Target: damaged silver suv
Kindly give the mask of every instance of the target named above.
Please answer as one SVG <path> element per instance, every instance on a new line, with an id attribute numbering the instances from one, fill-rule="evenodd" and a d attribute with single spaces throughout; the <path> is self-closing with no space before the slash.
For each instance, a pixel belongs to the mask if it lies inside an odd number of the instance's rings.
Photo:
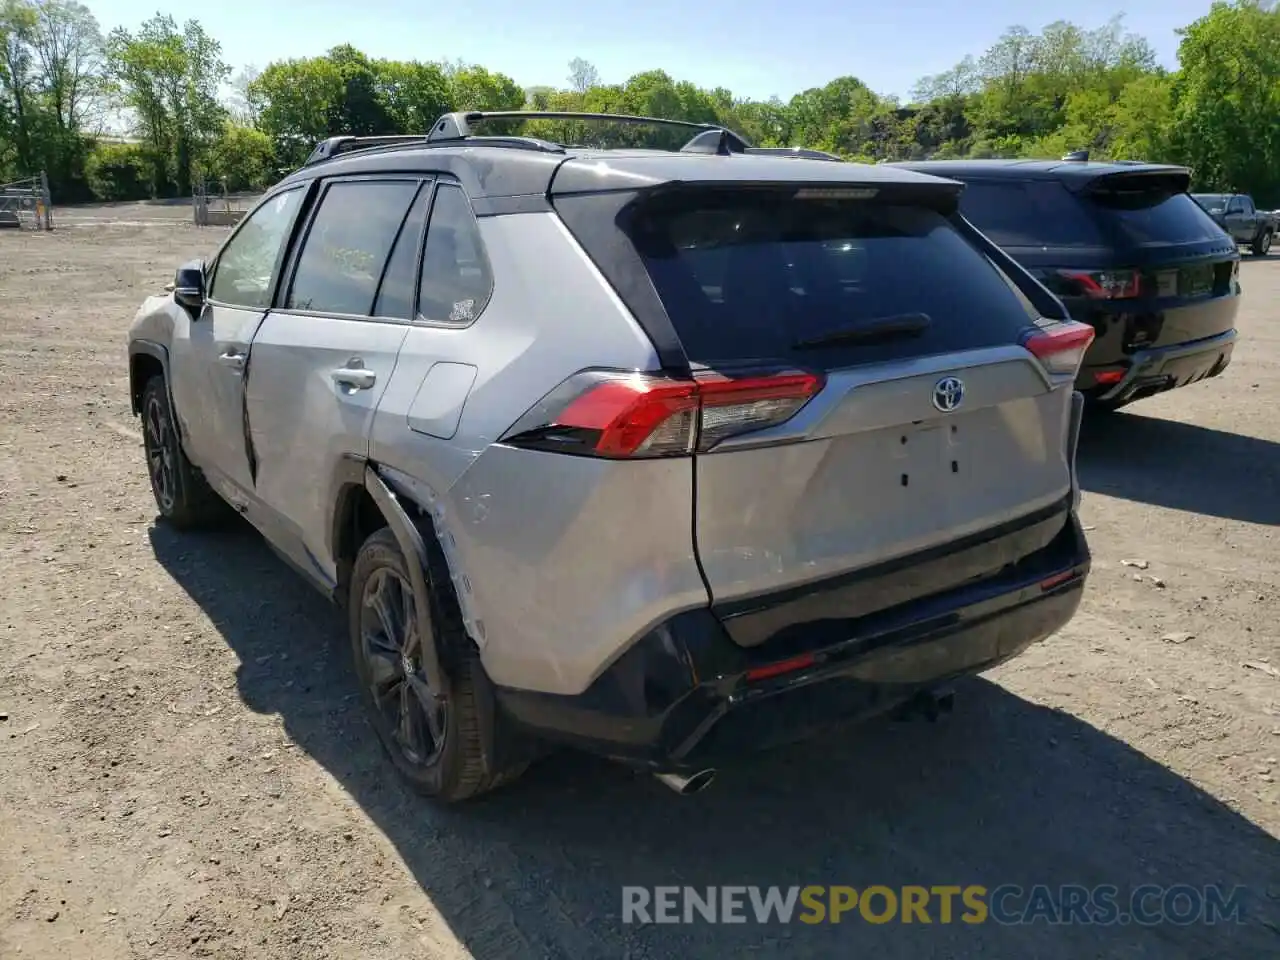
<path id="1" fill-rule="evenodd" d="M 308 164 L 272 188 L 211 259 L 179 268 L 172 292 L 146 301 L 129 330 L 130 385 L 162 519 L 181 529 L 242 513 L 304 576 L 346 608 L 356 673 L 373 726 L 395 765 L 424 794 L 450 801 L 473 796 L 517 774 L 549 744 L 574 745 L 652 772 L 684 794 L 706 786 L 718 765 L 846 720 L 937 697 L 953 679 L 985 670 L 1059 630 L 1078 608 L 1089 566 L 1073 463 L 1082 402 L 1072 383 L 1093 335 L 1032 277 L 956 213 L 961 184 L 907 170 L 743 151 L 729 132 L 699 126 L 687 146 L 666 150 L 568 146 L 529 135 L 476 133 L 483 123 L 524 124 L 539 114 L 449 114 L 421 138 L 326 140 Z"/>

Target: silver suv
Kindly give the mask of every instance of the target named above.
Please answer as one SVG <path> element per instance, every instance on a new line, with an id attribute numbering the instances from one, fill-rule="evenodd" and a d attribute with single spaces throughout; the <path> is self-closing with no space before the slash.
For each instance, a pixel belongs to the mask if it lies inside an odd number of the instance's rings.
<path id="1" fill-rule="evenodd" d="M 1077 610 L 1089 566 L 1073 463 L 1082 402 L 1071 386 L 1093 330 L 1071 322 L 1058 299 L 956 213 L 960 183 L 895 168 L 744 152 L 701 129 L 683 150 L 576 148 L 522 135 L 476 135 L 472 126 L 512 115 L 449 114 L 421 139 L 327 141 L 310 163 L 271 189 L 210 260 L 179 268 L 172 292 L 146 301 L 129 330 L 131 401 L 143 424 L 149 474 L 162 519 L 181 529 L 240 512 L 301 574 L 346 608 L 357 676 L 376 731 L 397 768 L 425 794 L 451 801 L 475 795 L 517 774 L 549 744 L 572 744 L 655 773 L 683 794 L 700 788 L 732 757 L 895 707 L 936 705 L 954 678 L 988 669 L 1060 629 Z"/>

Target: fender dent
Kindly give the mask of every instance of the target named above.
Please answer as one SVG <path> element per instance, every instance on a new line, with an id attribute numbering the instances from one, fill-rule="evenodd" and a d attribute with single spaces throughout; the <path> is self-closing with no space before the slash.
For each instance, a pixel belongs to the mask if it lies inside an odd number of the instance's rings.
<path id="1" fill-rule="evenodd" d="M 429 626 L 432 622 L 431 603 L 427 588 L 425 571 L 428 563 L 427 549 L 421 535 L 406 513 L 395 495 L 371 466 L 365 465 L 364 484 L 382 512 L 406 559 L 416 608 L 421 623 Z M 449 689 L 434 642 L 428 643 L 424 631 L 421 644 L 422 666 L 433 695 L 438 701 L 447 698 Z"/>

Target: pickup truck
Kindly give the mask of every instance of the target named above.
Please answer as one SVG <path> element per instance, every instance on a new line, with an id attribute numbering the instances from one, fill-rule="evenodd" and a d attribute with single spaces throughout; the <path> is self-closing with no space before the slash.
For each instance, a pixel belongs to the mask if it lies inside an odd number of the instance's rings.
<path id="1" fill-rule="evenodd" d="M 1232 194 L 1192 194 L 1193 199 L 1239 244 L 1249 247 L 1254 255 L 1265 256 L 1280 225 L 1275 214 L 1257 209 L 1250 195 Z"/>

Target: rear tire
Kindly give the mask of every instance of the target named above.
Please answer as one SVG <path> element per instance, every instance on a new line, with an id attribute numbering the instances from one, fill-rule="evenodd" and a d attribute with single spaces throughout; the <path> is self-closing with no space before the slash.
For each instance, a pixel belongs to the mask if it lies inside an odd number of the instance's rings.
<path id="1" fill-rule="evenodd" d="M 1273 231 L 1269 229 L 1263 231 L 1261 235 L 1254 240 L 1251 246 L 1252 253 L 1256 256 L 1265 257 L 1269 252 L 1273 238 Z"/>
<path id="2" fill-rule="evenodd" d="M 191 529 L 215 524 L 227 516 L 228 506 L 209 486 L 201 472 L 189 461 L 181 447 L 164 376 L 157 375 L 148 380 L 143 391 L 141 409 L 144 448 L 152 491 L 162 519 L 177 529 Z"/>
<path id="3" fill-rule="evenodd" d="M 369 720 L 397 771 L 419 794 L 448 803 L 476 797 L 520 776 L 526 764 L 486 774 L 478 695 L 483 678 L 479 655 L 464 628 L 455 597 L 442 595 L 440 584 L 450 584 L 447 572 L 440 570 L 428 577 L 433 623 L 420 625 L 413 599 L 408 565 L 391 529 L 383 528 L 370 536 L 359 551 L 352 572 L 348 611 L 350 639 L 361 696 Z M 416 643 L 432 643 L 450 679 L 451 693 L 445 700 L 435 700 L 423 673 Z"/>

